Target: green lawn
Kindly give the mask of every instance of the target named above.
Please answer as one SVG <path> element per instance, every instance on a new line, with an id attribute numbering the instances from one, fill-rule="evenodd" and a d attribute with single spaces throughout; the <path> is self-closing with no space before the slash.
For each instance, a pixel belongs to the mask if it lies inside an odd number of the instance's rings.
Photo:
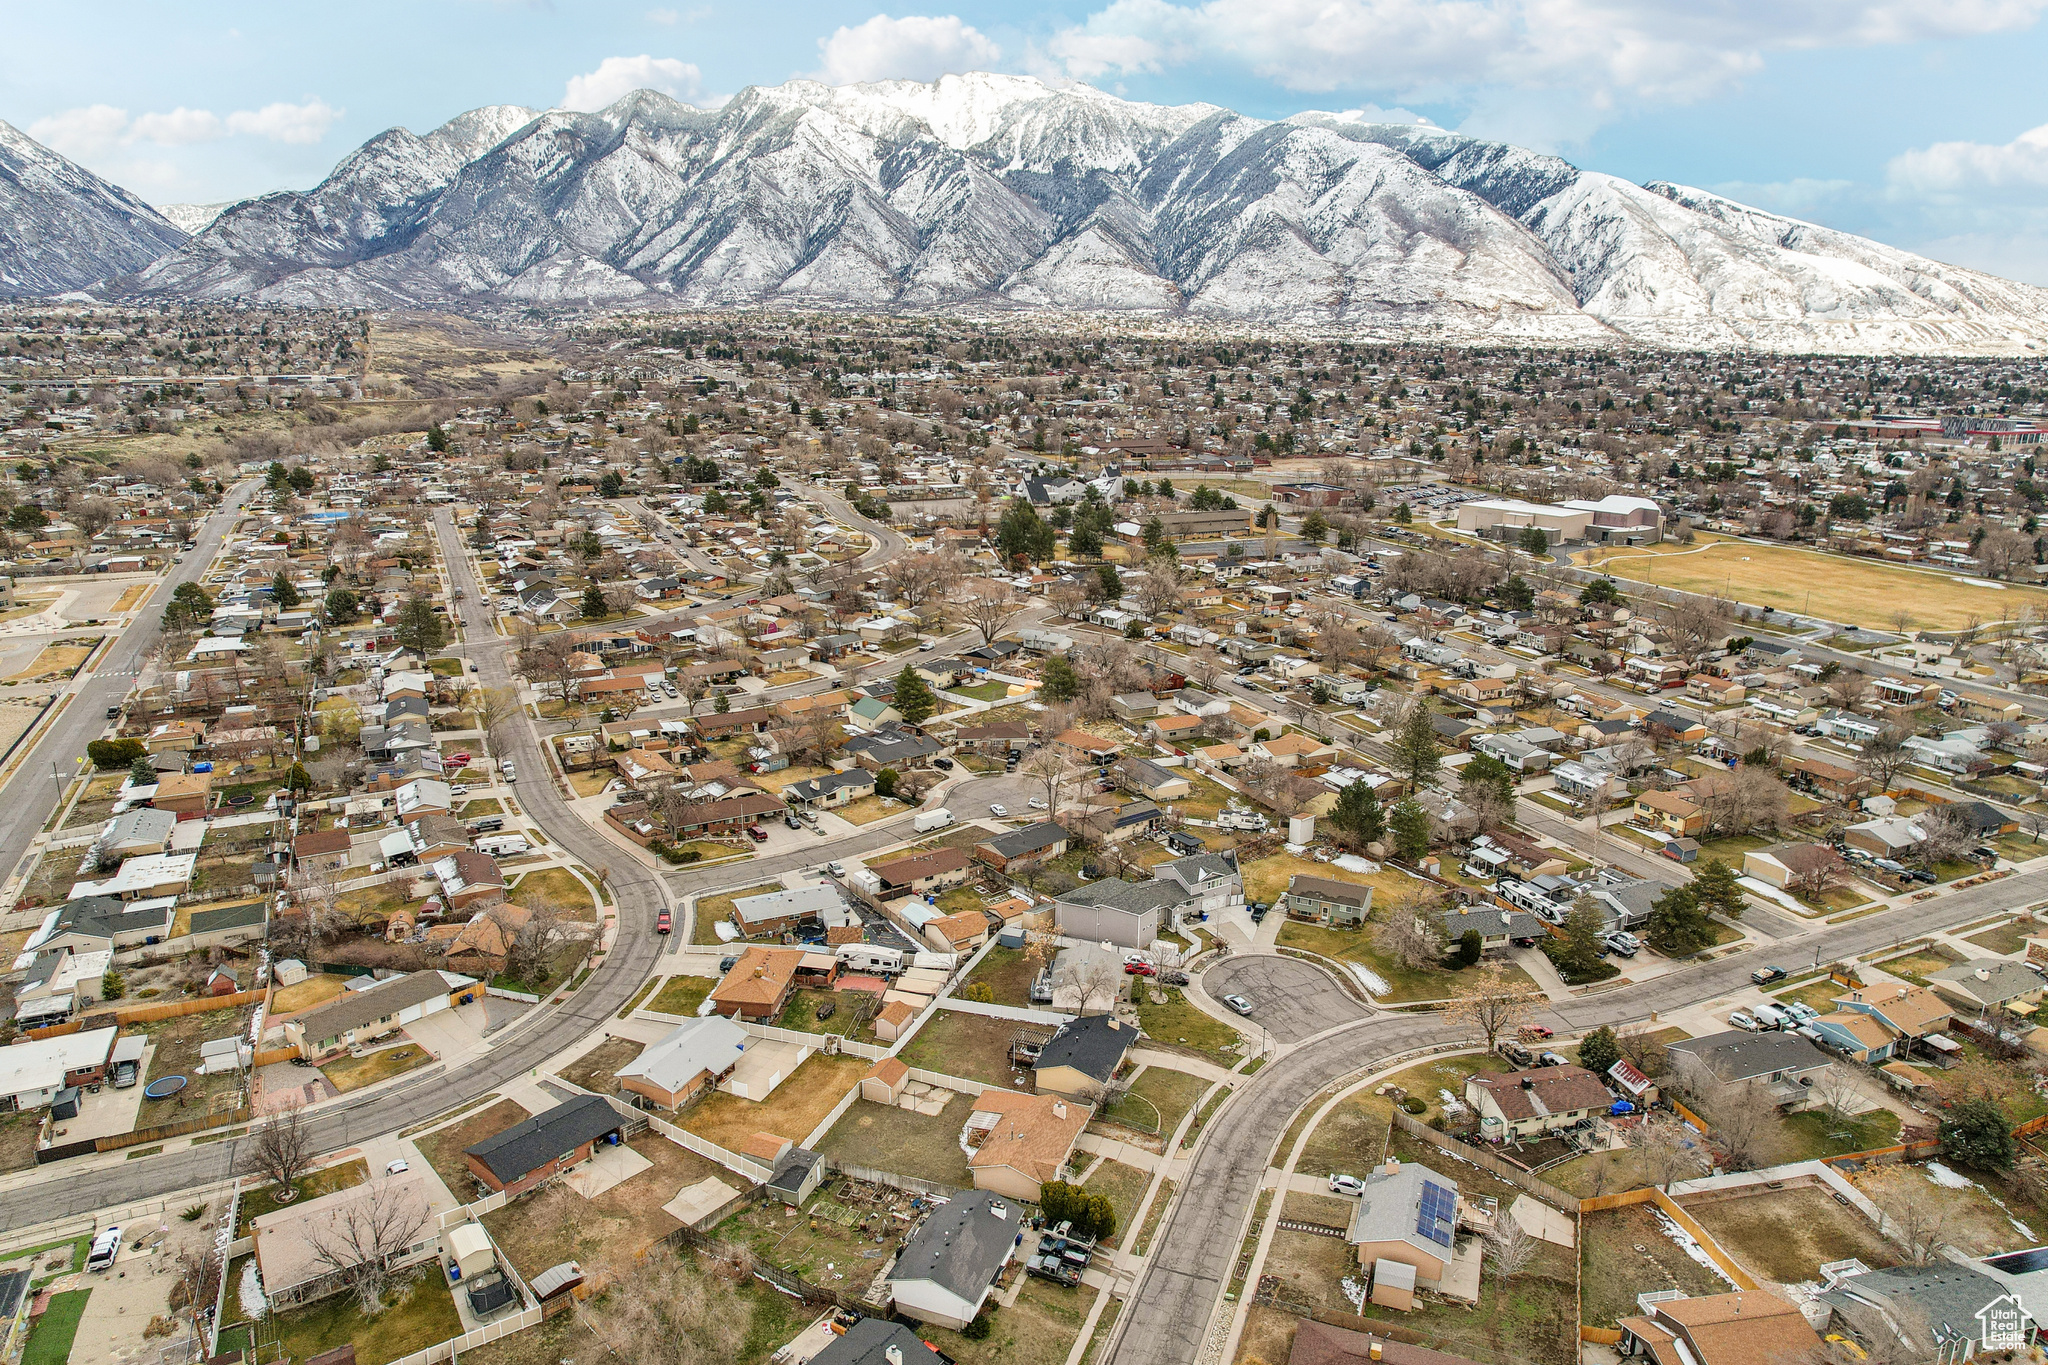
<path id="1" fill-rule="evenodd" d="M 652 1011 L 684 1016 L 694 1016 L 703 1002 L 718 983 L 715 978 L 691 976 L 675 976 L 664 981 L 658 994 L 644 1007 Z"/>
<path id="2" fill-rule="evenodd" d="M 983 702 L 993 702 L 1006 699 L 1009 694 L 1009 684 L 998 680 L 992 680 L 981 684 L 945 689 L 947 695 Z"/>
<path id="3" fill-rule="evenodd" d="M 970 974 L 962 990 L 984 982 L 991 988 L 994 1003 L 1021 1007 L 1028 1005 L 1029 987 L 1038 974 L 1038 962 L 1023 950 L 996 946 L 991 948 Z"/>
<path id="4" fill-rule="evenodd" d="M 1127 1093 L 1102 1115 L 1104 1119 L 1168 1136 L 1206 1090 L 1209 1083 L 1199 1077 L 1157 1066 L 1148 1066 L 1131 1085 Z"/>
<path id="5" fill-rule="evenodd" d="M 836 1035 L 866 1042 L 875 1042 L 872 1031 L 858 1016 L 859 1007 L 875 998 L 868 992 L 800 989 L 794 992 L 782 1015 L 776 1021 L 776 1026 L 794 1031 Z M 828 1018 L 819 1019 L 819 1010 L 828 1001 L 836 1007 Z"/>
<path id="6" fill-rule="evenodd" d="M 1465 974 L 1431 966 L 1408 969 L 1377 951 L 1370 939 L 1370 928 L 1360 929 L 1332 928 L 1290 921 L 1282 927 L 1275 942 L 1280 946 L 1296 948 L 1341 962 L 1358 963 L 1373 972 L 1391 989 L 1384 999 L 1395 1002 L 1455 998 L 1464 992 Z M 1510 985 L 1536 991 L 1535 983 L 1516 965 L 1501 963 Z"/>
<path id="7" fill-rule="evenodd" d="M 72 1290 L 52 1295 L 43 1315 L 37 1321 L 28 1338 L 22 1359 L 22 1365 L 65 1365 L 70 1356 L 78 1325 L 91 1290 Z"/>
<path id="8" fill-rule="evenodd" d="M 379 1314 L 367 1318 L 358 1310 L 353 1293 L 338 1294 L 301 1309 L 279 1314 L 273 1319 L 274 1329 L 286 1355 L 300 1362 L 349 1342 L 355 1346 L 357 1365 L 384 1365 L 462 1334 L 462 1325 L 450 1292 L 431 1263 Z"/>
<path id="9" fill-rule="evenodd" d="M 2030 917 L 2020 917 L 1969 936 L 1964 940 L 1991 953 L 2001 955 L 2017 952 L 2022 948 L 2027 937 L 2040 932 L 2041 926 Z"/>
<path id="10" fill-rule="evenodd" d="M 1225 1065 L 1233 1064 L 1241 1054 L 1238 1045 L 1242 1039 L 1237 1030 L 1189 1004 L 1180 988 L 1167 987 L 1162 990 L 1167 1002 L 1158 1006 L 1151 1003 L 1149 988 L 1139 990 L 1137 1008 L 1142 1030 L 1148 1037 L 1161 1044 L 1189 1048 Z"/>
<path id="11" fill-rule="evenodd" d="M 1088 1191 L 1106 1196 L 1116 1210 L 1116 1229 L 1108 1240 L 1110 1245 L 1119 1246 L 1129 1239 L 1138 1204 L 1150 1184 L 1151 1173 L 1111 1160 L 1103 1160 L 1091 1169 L 1084 1183 Z"/>

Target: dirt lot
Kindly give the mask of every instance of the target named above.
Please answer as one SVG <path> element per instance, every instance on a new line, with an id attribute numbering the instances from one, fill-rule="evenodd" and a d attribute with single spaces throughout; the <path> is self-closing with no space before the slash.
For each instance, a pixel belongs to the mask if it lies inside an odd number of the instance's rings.
<path id="1" fill-rule="evenodd" d="M 1855 1209 L 1842 1206 L 1822 1187 L 1760 1192 L 1754 1197 L 1709 1203 L 1687 1210 L 1732 1257 L 1759 1277 L 1790 1285 L 1818 1277 L 1819 1265 L 1855 1256 L 1874 1269 L 1898 1264 L 1898 1253 Z"/>
<path id="2" fill-rule="evenodd" d="M 742 1183 L 736 1175 L 652 1132 L 631 1139 L 631 1148 L 654 1162 L 653 1166 L 589 1201 L 562 1184 L 515 1200 L 482 1220 L 519 1271 L 528 1278 L 564 1260 L 578 1260 L 588 1264 L 627 1256 L 681 1225 L 661 1208 L 682 1188 L 714 1175 L 735 1186 Z"/>
<path id="3" fill-rule="evenodd" d="M 1881 1204 L 1894 1187 L 1904 1196 L 1931 1194 L 1946 1217 L 1943 1236 L 1947 1242 L 1971 1256 L 1990 1255 L 2040 1245 L 2036 1232 L 2047 1231 L 2038 1212 L 1978 1183 L 1959 1189 L 1937 1185 L 1928 1179 L 1929 1165 L 1884 1166 L 1850 1176 L 1859 1189 Z M 1984 1178 L 1968 1171 L 1957 1173 L 1979 1183 Z"/>
<path id="4" fill-rule="evenodd" d="M 1012 1037 L 1021 1027 L 1013 1021 L 941 1010 L 919 1030 L 899 1056 L 908 1066 L 1022 1090 L 1028 1083 L 1028 1075 L 1015 1071 L 1007 1056 Z"/>
<path id="5" fill-rule="evenodd" d="M 1716 1272 L 1694 1261 L 1662 1231 L 1653 1205 L 1639 1204 L 1586 1215 L 1582 1221 L 1583 1236 L 1581 1274 L 1584 1295 L 1583 1322 L 1590 1326 L 1612 1327 L 1618 1318 L 1634 1312 L 1636 1295 L 1652 1290 L 1681 1289 L 1693 1297 L 1729 1292 L 1731 1285 Z"/>
<path id="6" fill-rule="evenodd" d="M 603 1095 L 611 1094 L 615 1089 L 615 1074 L 617 1070 L 637 1058 L 644 1049 L 644 1045 L 632 1039 L 615 1036 L 589 1050 L 557 1072 L 562 1078 L 592 1093 Z"/>
<path id="7" fill-rule="evenodd" d="M 502 1100 L 449 1126 L 416 1139 L 416 1145 L 451 1192 L 464 1200 L 474 1192 L 473 1178 L 463 1157 L 464 1150 L 530 1117 L 524 1107 L 511 1100 Z"/>
<path id="8" fill-rule="evenodd" d="M 722 1092 L 711 1094 L 684 1112 L 678 1120 L 681 1127 L 729 1150 L 756 1132 L 772 1132 L 801 1144 L 870 1066 L 867 1060 L 849 1055 L 830 1057 L 814 1052 L 763 1101 L 755 1102 Z"/>
<path id="9" fill-rule="evenodd" d="M 714 1235 L 748 1246 L 765 1259 L 815 1283 L 857 1294 L 863 1293 L 884 1261 L 900 1243 L 903 1225 L 889 1217 L 887 1210 L 865 1209 L 841 1203 L 835 1196 L 836 1182 L 817 1191 L 799 1212 L 773 1198 L 750 1205 L 719 1224 Z"/>
<path id="10" fill-rule="evenodd" d="M 970 1187 L 971 1179 L 966 1159 L 958 1140 L 973 1109 L 973 1097 L 958 1092 L 939 1115 L 929 1118 L 910 1110 L 858 1100 L 820 1142 L 820 1153 L 837 1160 L 963 1188 Z"/>

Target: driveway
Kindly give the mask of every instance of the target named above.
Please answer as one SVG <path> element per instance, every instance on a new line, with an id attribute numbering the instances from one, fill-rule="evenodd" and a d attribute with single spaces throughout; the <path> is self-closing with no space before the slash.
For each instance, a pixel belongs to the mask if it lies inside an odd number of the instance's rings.
<path id="1" fill-rule="evenodd" d="M 1231 957 L 1202 973 L 1203 991 L 1216 1000 L 1227 994 L 1241 994 L 1253 1003 L 1250 1019 L 1266 1028 L 1276 1042 L 1294 1043 L 1337 1025 L 1364 1018 L 1368 1011 L 1344 991 L 1324 970 L 1306 961 L 1282 956 L 1250 955 Z"/>

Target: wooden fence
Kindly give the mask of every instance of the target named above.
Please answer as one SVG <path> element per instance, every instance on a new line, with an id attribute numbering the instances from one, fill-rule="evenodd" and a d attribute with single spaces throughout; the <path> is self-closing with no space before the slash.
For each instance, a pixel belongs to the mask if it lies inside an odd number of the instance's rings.
<path id="1" fill-rule="evenodd" d="M 1596 1212 L 1651 1202 L 1686 1234 L 1695 1239 L 1711 1260 L 1740 1290 L 1756 1290 L 1759 1284 L 1734 1259 L 1721 1249 L 1709 1233 L 1660 1189 L 1650 1186 L 1609 1195 L 1590 1197 L 1579 1202 L 1580 1214 Z"/>
<path id="2" fill-rule="evenodd" d="M 889 1186 L 912 1194 L 950 1198 L 962 1193 L 959 1189 L 945 1184 L 868 1167 L 854 1165 L 826 1158 L 826 1170 L 830 1175 L 868 1183 Z"/>
<path id="3" fill-rule="evenodd" d="M 1392 1115 L 1395 1125 L 1405 1132 L 1459 1159 L 1476 1165 L 1500 1178 L 1516 1185 L 1544 1202 L 1565 1212 L 1574 1212 L 1581 1206 L 1578 1197 L 1568 1194 L 1524 1169 L 1481 1148 L 1470 1146 L 1437 1132 L 1397 1107 Z"/>
<path id="4" fill-rule="evenodd" d="M 113 1151 L 192 1133 L 250 1122 L 252 1111 L 246 1104 L 236 1110 L 199 1116 L 192 1119 L 135 1130 L 128 1133 L 103 1136 L 95 1139 L 96 1149 L 101 1152 Z"/>
<path id="5" fill-rule="evenodd" d="M 265 1000 L 268 994 L 267 988 L 212 996 L 201 996 L 179 1001 L 149 1002 L 98 1010 L 88 1016 L 43 1028 L 27 1030 L 28 1036 L 37 1040 L 71 1034 L 85 1029 L 153 1021 L 218 1010 L 237 1008 Z"/>

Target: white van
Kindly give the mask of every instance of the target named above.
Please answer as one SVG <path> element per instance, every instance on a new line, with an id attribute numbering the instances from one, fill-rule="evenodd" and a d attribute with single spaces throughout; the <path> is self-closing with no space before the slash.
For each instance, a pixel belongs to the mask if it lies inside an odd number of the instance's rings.
<path id="1" fill-rule="evenodd" d="M 97 1234 L 91 1244 L 85 1267 L 88 1272 L 105 1271 L 114 1265 L 121 1247 L 122 1229 L 115 1225 Z"/>
<path id="2" fill-rule="evenodd" d="M 495 858 L 502 858 L 522 855 L 530 851 L 531 845 L 523 835 L 510 834 L 479 839 L 476 844 L 477 850 Z"/>
<path id="3" fill-rule="evenodd" d="M 1764 1003 L 1753 1007 L 1751 1011 L 1761 1028 L 1771 1030 L 1782 1030 L 1795 1026 L 1799 1021 L 1782 1007 L 1771 1003 Z"/>

